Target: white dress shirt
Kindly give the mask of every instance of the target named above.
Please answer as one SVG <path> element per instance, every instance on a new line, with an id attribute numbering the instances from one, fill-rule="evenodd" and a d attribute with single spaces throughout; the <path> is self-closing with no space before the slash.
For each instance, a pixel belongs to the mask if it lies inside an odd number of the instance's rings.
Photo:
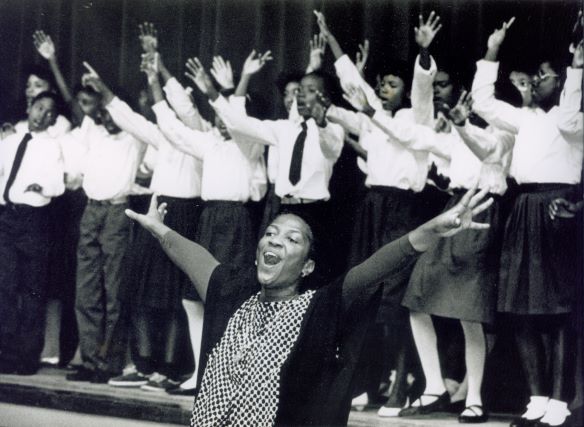
<path id="1" fill-rule="evenodd" d="M 239 141 L 247 143 L 260 143 L 265 145 L 276 146 L 278 150 L 278 170 L 275 185 L 275 192 L 279 197 L 289 196 L 311 200 L 328 200 L 330 196 L 328 187 L 334 164 L 340 156 L 343 146 L 344 132 L 339 125 L 329 123 L 323 128 L 319 127 L 313 119 L 306 120 L 307 134 L 304 147 L 300 181 L 294 186 L 289 180 L 289 172 L 294 144 L 301 131 L 301 124 L 291 120 L 259 120 L 248 116 L 232 106 L 226 99 L 220 96 L 217 100 L 211 103 L 224 122 L 233 138 Z"/>
<path id="2" fill-rule="evenodd" d="M 165 83 L 163 88 L 168 102 L 180 120 L 187 126 L 192 129 L 203 131 L 209 131 L 213 128 L 212 124 L 202 118 L 192 99 L 189 95 L 184 87 L 180 84 L 176 78 L 172 77 Z"/>
<path id="3" fill-rule="evenodd" d="M 82 186 L 89 199 L 101 201 L 122 201 L 130 194 L 136 176 L 136 172 L 145 151 L 145 145 L 124 130 L 117 134 L 110 134 L 102 125 L 98 125 L 90 118 L 86 116 L 83 121 L 79 132 L 75 135 L 83 142 L 79 145 L 87 148 L 80 161 L 80 167 L 83 177 L 83 182 Z"/>
<path id="4" fill-rule="evenodd" d="M 225 140 L 216 129 L 204 132 L 192 129 L 180 121 L 165 101 L 161 101 L 152 107 L 156 115 L 158 125 L 163 133 L 174 146 L 179 150 L 202 161 L 201 196 L 204 200 L 220 200 L 246 202 L 250 199 L 253 173 L 253 166 L 262 155 L 263 147 L 259 144 L 252 144 L 238 143 L 233 140 Z"/>
<path id="5" fill-rule="evenodd" d="M 582 135 L 577 126 L 566 126 L 561 130 L 560 126 L 566 124 L 566 114 L 576 120 L 580 109 L 582 70 L 568 68 L 567 77 L 560 100 L 560 106 L 555 106 L 547 113 L 541 109 L 517 108 L 494 98 L 494 84 L 497 78 L 499 63 L 481 60 L 477 64 L 477 71 L 472 85 L 473 108 L 482 118 L 492 125 L 516 135 L 511 164 L 510 173 L 518 183 L 556 183 L 575 184 L 580 181 L 582 164 L 583 150 Z"/>
<path id="6" fill-rule="evenodd" d="M 64 178 L 65 168 L 59 141 L 48 133 L 48 132 L 31 132 L 32 138 L 28 143 L 21 164 L 9 192 L 10 202 L 14 204 L 24 204 L 35 207 L 47 206 L 53 197 L 61 196 L 65 189 Z M 18 147 L 28 130 L 20 128 L 16 133 L 9 136 L 0 142 L 0 204 L 6 205 L 3 195 L 15 158 Z M 25 190 L 32 184 L 38 184 L 43 188 L 41 193 Z"/>
<path id="7" fill-rule="evenodd" d="M 359 143 L 367 152 L 367 171 L 366 186 L 388 186 L 418 192 L 422 190 L 425 184 L 428 168 L 428 153 L 423 151 L 411 150 L 392 138 L 372 122 L 371 118 L 362 113 L 350 111 L 336 106 L 331 106 L 327 112 L 327 116 L 330 120 L 343 126 L 346 132 L 359 135 Z M 362 77 L 353 63 L 346 54 L 335 62 L 335 67 L 342 86 L 352 85 L 362 88 L 372 106 L 377 106 L 376 110 L 392 118 L 391 112 L 383 110 L 382 103 L 373 90 Z M 413 122 L 412 109 L 401 109 L 396 113 L 396 117 L 406 121 Z"/>
<path id="8" fill-rule="evenodd" d="M 156 147 L 157 151 L 156 162 L 154 166 L 150 189 L 155 193 L 167 196 L 181 198 L 192 198 L 201 196 L 201 161 L 173 147 L 157 126 L 132 110 L 127 104 L 116 97 L 106 106 L 112 118 L 120 128 L 131 134 L 137 139 L 149 145 Z"/>

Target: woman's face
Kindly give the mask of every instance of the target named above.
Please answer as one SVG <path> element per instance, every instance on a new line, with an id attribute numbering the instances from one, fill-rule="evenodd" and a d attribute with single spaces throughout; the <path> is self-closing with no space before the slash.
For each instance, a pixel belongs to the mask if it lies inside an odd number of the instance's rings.
<path id="1" fill-rule="evenodd" d="M 28 78 L 26 85 L 25 94 L 28 102 L 32 101 L 32 99 L 42 92 L 47 91 L 51 89 L 50 83 L 44 80 L 33 74 L 31 74 Z"/>
<path id="2" fill-rule="evenodd" d="M 314 269 L 314 262 L 308 256 L 312 242 L 312 232 L 306 223 L 297 216 L 289 214 L 279 216 L 268 226 L 264 235 L 260 240 L 256 251 L 257 271 L 258 280 L 262 287 L 271 289 L 297 287 L 300 278 L 310 274 Z"/>

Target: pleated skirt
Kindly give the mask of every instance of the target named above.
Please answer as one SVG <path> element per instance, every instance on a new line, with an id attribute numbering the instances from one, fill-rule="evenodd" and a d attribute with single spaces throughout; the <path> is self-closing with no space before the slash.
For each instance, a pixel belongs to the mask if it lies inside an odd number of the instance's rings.
<path id="1" fill-rule="evenodd" d="M 374 186 L 368 189 L 363 201 L 356 212 L 349 258 L 349 266 L 353 266 L 363 261 L 384 245 L 406 234 L 423 222 L 424 214 L 421 208 L 423 200 L 419 195 L 409 190 L 404 190 L 392 187 Z M 382 299 L 377 316 L 377 323 L 400 324 L 407 321 L 407 311 L 401 307 L 401 302 L 413 265 L 409 267 L 402 269 L 384 282 Z"/>
<path id="2" fill-rule="evenodd" d="M 403 299 L 403 305 L 410 310 L 443 317 L 476 322 L 493 323 L 496 309 L 496 299 L 499 259 L 503 221 L 499 198 L 495 196 L 495 201 L 488 209 L 475 217 L 475 222 L 490 223 L 490 228 L 486 230 L 465 230 L 449 238 L 444 238 L 419 257 L 414 268 Z M 450 199 L 443 211 L 446 211 L 456 205 L 465 192 L 459 192 Z"/>
<path id="3" fill-rule="evenodd" d="M 556 198 L 575 199 L 576 186 L 560 184 L 526 184 L 519 187 L 505 226 L 499 276 L 499 290 L 497 307 L 500 312 L 523 315 L 540 314 L 560 314 L 572 312 L 575 296 L 575 288 L 580 282 L 581 261 L 578 228 L 579 217 L 568 219 L 559 218 L 552 220 L 548 214 L 549 203 Z"/>

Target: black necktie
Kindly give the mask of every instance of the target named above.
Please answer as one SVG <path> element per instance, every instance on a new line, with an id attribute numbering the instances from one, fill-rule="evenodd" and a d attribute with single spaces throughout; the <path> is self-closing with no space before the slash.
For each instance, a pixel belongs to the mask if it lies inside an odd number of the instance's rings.
<path id="1" fill-rule="evenodd" d="M 9 193 L 10 189 L 14 182 L 19 169 L 21 165 L 28 142 L 32 139 L 32 135 L 30 133 L 26 133 L 26 134 L 21 141 L 18 146 L 11 170 L 8 178 L 6 184 L 3 195 L 5 201 L 10 205 Z"/>
<path id="2" fill-rule="evenodd" d="M 302 157 L 307 134 L 307 127 L 306 122 L 301 122 L 302 129 L 297 138 L 294 144 L 291 160 L 289 172 L 289 180 L 294 186 L 299 182 L 301 175 Z"/>

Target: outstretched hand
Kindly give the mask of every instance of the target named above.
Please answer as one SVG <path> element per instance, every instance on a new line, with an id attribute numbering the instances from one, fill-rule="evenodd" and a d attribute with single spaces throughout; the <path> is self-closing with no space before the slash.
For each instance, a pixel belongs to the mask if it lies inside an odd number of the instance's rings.
<path id="1" fill-rule="evenodd" d="M 273 58 L 271 55 L 271 50 L 266 51 L 265 53 L 261 54 L 254 49 L 246 59 L 243 66 L 242 75 L 252 75 L 260 71 L 264 66 L 267 62 L 273 60 Z"/>
<path id="2" fill-rule="evenodd" d="M 153 23 L 146 22 L 139 25 L 139 32 L 140 30 L 139 38 L 142 48 L 145 53 L 152 53 L 157 51 L 158 47 L 158 32 L 155 27 Z"/>
<path id="3" fill-rule="evenodd" d="M 231 65 L 229 61 L 225 61 L 221 56 L 215 56 L 213 59 L 212 66 L 210 70 L 211 74 L 223 89 L 234 89 L 233 74 Z"/>
<path id="4" fill-rule="evenodd" d="M 322 34 L 312 36 L 314 37 L 309 40 L 310 52 L 309 59 L 309 63 L 307 68 L 310 72 L 318 70 L 322 67 L 322 62 L 323 58 L 326 48 L 326 37 Z"/>
<path id="5" fill-rule="evenodd" d="M 33 33 L 33 42 L 35 47 L 40 55 L 47 60 L 51 60 L 55 58 L 56 49 L 51 37 L 41 30 L 38 30 Z"/>
<path id="6" fill-rule="evenodd" d="M 200 61 L 197 57 L 188 59 L 186 65 L 187 71 L 185 72 L 185 76 L 195 83 L 196 86 L 206 95 L 210 97 L 217 94 L 217 92 L 208 74 Z"/>
<path id="7" fill-rule="evenodd" d="M 487 46 L 488 44 L 488 49 L 498 49 L 504 41 L 506 34 L 506 32 L 511 26 L 515 20 L 515 17 L 513 17 L 508 21 L 503 23 L 502 28 L 495 29 L 491 35 L 489 36 Z"/>
<path id="8" fill-rule="evenodd" d="M 320 33 L 324 38 L 326 41 L 331 35 L 332 37 L 332 34 L 329 29 L 324 16 L 320 11 L 314 10 L 313 13 L 315 14 L 320 31 Z"/>
<path id="9" fill-rule="evenodd" d="M 488 193 L 488 189 L 484 189 L 477 193 L 476 187 L 468 190 L 458 203 L 452 208 L 436 217 L 428 223 L 432 229 L 434 233 L 442 237 L 450 237 L 466 229 L 481 230 L 488 229 L 491 225 L 484 223 L 473 222 L 473 218 L 490 207 L 493 202 L 492 197 L 484 200 Z"/>
<path id="10" fill-rule="evenodd" d="M 369 53 L 369 40 L 365 39 L 363 44 L 358 45 L 359 50 L 356 54 L 356 62 L 355 64 L 359 72 L 363 77 L 364 71 L 368 59 Z"/>
<path id="11" fill-rule="evenodd" d="M 125 210 L 125 214 L 130 218 L 136 221 L 156 237 L 161 237 L 168 228 L 164 224 L 164 219 L 167 213 L 167 203 L 158 204 L 157 194 L 152 195 L 148 211 L 146 214 L 140 214 L 132 210 L 128 209 Z"/>
<path id="12" fill-rule="evenodd" d="M 365 112 L 372 109 L 362 88 L 350 84 L 343 87 L 344 95 L 343 93 L 343 98 L 353 106 L 356 110 Z"/>
<path id="13" fill-rule="evenodd" d="M 453 108 L 449 110 L 448 115 L 455 125 L 460 126 L 464 125 L 464 124 L 470 115 L 472 110 L 472 98 L 470 93 L 465 90 L 461 94 L 457 103 Z"/>
<path id="14" fill-rule="evenodd" d="M 423 20 L 423 16 L 420 13 L 419 18 L 419 26 L 414 28 L 415 36 L 415 41 L 421 48 L 426 49 L 429 47 L 439 30 L 442 28 L 442 24 L 440 24 L 440 18 L 433 10 L 429 16 L 425 23 Z"/>

